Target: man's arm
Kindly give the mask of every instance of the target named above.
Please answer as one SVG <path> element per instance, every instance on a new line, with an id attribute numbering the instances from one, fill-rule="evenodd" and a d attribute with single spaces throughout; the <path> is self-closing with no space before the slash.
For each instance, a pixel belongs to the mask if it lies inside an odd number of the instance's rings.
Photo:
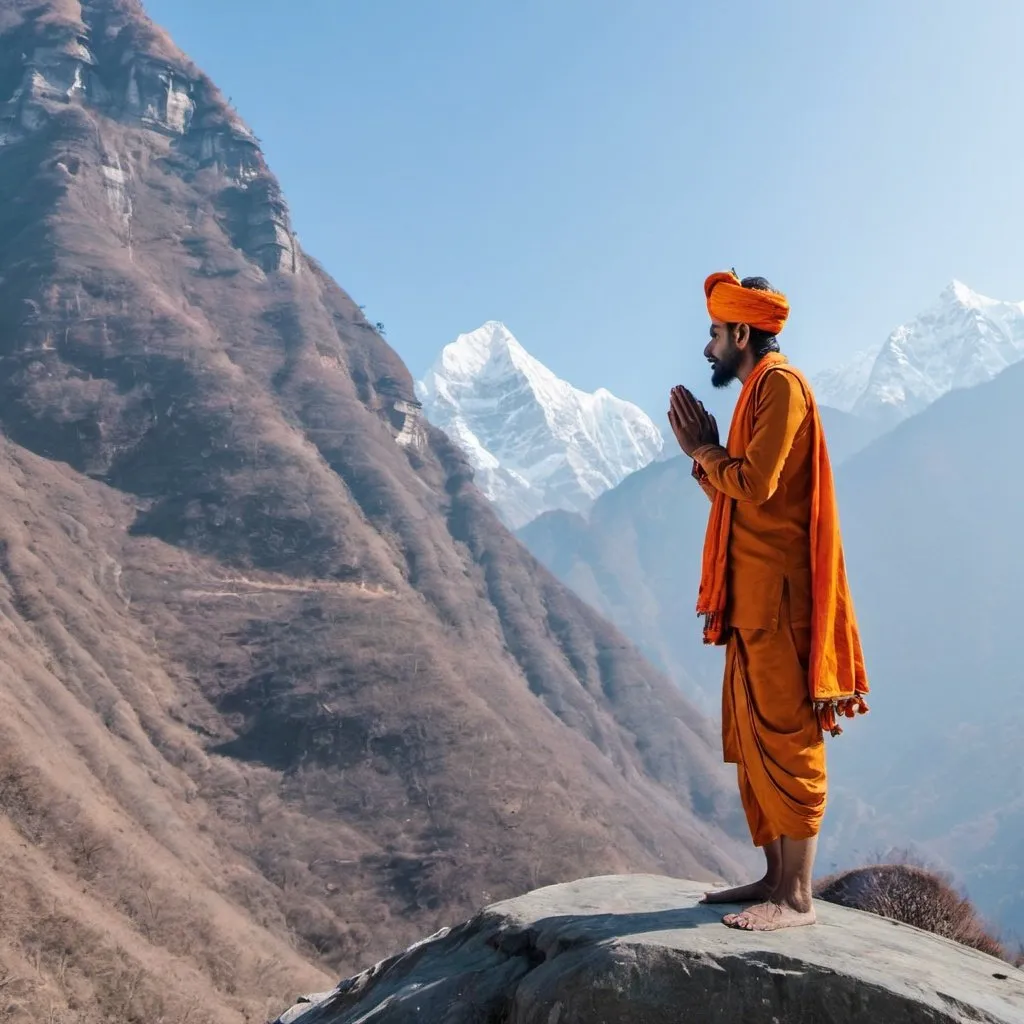
<path id="1" fill-rule="evenodd" d="M 774 370 L 768 373 L 762 382 L 755 407 L 751 440 L 742 458 L 731 458 L 726 449 L 716 445 L 705 445 L 693 452 L 693 459 L 704 471 L 711 486 L 731 498 L 759 504 L 765 502 L 775 493 L 783 467 L 792 447 L 795 436 L 807 413 L 808 406 L 800 382 L 786 371 Z"/>

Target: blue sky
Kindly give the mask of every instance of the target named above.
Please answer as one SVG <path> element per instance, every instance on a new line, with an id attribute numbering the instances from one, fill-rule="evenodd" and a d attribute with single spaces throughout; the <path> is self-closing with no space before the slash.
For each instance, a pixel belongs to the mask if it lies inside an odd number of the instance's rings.
<path id="1" fill-rule="evenodd" d="M 762 274 L 788 293 L 795 313 L 782 339 L 793 360 L 811 370 L 840 361 L 927 306 L 954 276 L 994 298 L 1024 299 L 1024 136 L 1023 5 L 1010 0 L 891 0 L 694 3 L 687 0 L 402 0 L 246 0 L 194 0 L 147 0 L 148 11 L 219 85 L 255 131 L 288 196 L 300 240 L 386 331 L 414 374 L 420 374 L 448 340 L 488 319 L 503 319 L 534 355 L 581 388 L 608 387 L 663 421 L 668 387 L 682 381 L 706 392 L 707 370 L 700 357 L 708 328 L 700 283 L 708 272 L 734 265 L 741 274 Z"/>

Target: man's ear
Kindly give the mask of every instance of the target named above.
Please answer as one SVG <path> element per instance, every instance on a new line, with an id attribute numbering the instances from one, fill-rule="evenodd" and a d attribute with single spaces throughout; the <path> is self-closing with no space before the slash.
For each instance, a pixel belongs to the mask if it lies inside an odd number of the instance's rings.
<path id="1" fill-rule="evenodd" d="M 737 348 L 741 350 L 745 350 L 749 342 L 750 334 L 750 326 L 744 323 L 738 323 L 734 329 L 734 342 Z"/>

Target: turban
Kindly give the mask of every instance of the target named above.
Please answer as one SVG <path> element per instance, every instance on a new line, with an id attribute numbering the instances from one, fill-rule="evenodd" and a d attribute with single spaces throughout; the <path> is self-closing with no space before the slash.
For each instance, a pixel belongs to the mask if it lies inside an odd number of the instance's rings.
<path id="1" fill-rule="evenodd" d="M 708 312 L 713 319 L 727 323 L 744 323 L 773 335 L 782 331 L 789 314 L 789 303 L 785 296 L 776 292 L 743 287 L 734 272 L 719 272 L 711 275 L 704 281 Z"/>

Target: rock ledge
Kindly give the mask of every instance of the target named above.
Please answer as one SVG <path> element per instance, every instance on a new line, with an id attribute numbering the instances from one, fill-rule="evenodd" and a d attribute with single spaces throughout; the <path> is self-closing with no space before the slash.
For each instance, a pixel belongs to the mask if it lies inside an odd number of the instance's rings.
<path id="1" fill-rule="evenodd" d="M 721 910 L 699 906 L 700 884 L 653 876 L 603 876 L 545 888 L 487 908 L 466 924 L 442 932 L 340 984 L 334 991 L 308 996 L 279 1018 L 277 1024 L 395 1024 L 414 1021 L 460 1024 L 676 1024 L 682 1021 L 758 1024 L 936 1024 L 940 1023 L 1024 1024 L 1024 973 L 1001 961 L 905 925 L 828 904 L 818 904 L 818 926 L 766 934 L 740 933 L 720 925 Z"/>

